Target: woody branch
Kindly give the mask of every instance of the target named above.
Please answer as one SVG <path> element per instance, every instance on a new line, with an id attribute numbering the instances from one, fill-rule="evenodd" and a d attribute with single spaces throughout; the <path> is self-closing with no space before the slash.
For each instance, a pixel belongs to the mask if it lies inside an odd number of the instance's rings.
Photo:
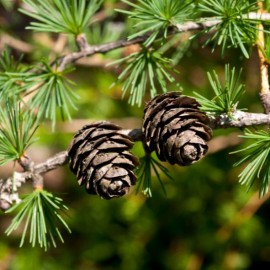
<path id="1" fill-rule="evenodd" d="M 104 53 L 120 48 L 129 46 L 135 44 L 143 43 L 147 39 L 151 33 L 147 33 L 144 35 L 137 37 L 133 39 L 123 39 L 116 41 L 104 44 L 98 45 L 91 45 L 86 41 L 86 36 L 82 33 L 76 37 L 76 40 L 79 51 L 70 53 L 66 55 L 62 56 L 55 61 L 54 64 L 57 63 L 59 70 L 63 70 L 67 64 L 73 63 L 80 59 L 84 57 L 91 56 L 98 53 Z M 192 21 L 188 21 L 182 24 L 178 24 L 173 28 L 169 31 L 169 34 L 174 34 L 191 31 L 201 30 L 209 28 L 219 24 L 222 21 L 219 19 L 215 19 L 211 18 L 203 18 L 198 22 Z M 270 13 L 260 13 L 252 12 L 242 17 L 244 18 L 261 21 L 270 21 Z"/>
<path id="2" fill-rule="evenodd" d="M 0 180 L 0 209 L 5 210 L 9 208 L 13 202 L 19 202 L 20 200 L 18 194 L 18 188 L 28 180 L 33 182 L 39 181 L 41 176 L 47 172 L 55 169 L 68 163 L 68 151 L 63 151 L 56 154 L 52 157 L 43 162 L 38 164 L 34 164 L 27 170 L 25 166 L 25 172 L 15 172 L 12 177 L 5 180 Z M 211 116 L 210 119 L 209 126 L 214 129 L 223 128 L 242 128 L 250 126 L 262 125 L 266 124 L 270 124 L 270 114 L 255 113 L 251 113 L 240 111 L 235 111 L 230 117 L 225 114 L 220 115 L 216 117 Z M 120 131 L 121 133 L 129 136 L 135 141 L 142 141 L 142 132 L 140 128 L 135 129 L 124 129 Z"/>
<path id="3" fill-rule="evenodd" d="M 68 163 L 68 155 L 67 151 L 63 151 L 43 162 L 38 164 L 32 164 L 28 169 L 27 166 L 23 167 L 25 171 L 23 172 L 14 172 L 13 176 L 4 180 L 0 178 L 0 209 L 5 210 L 9 208 L 13 202 L 19 202 L 18 189 L 21 185 L 27 181 L 37 182 L 42 181 L 42 174 L 55 169 Z M 142 43 L 149 37 L 150 33 L 130 40 L 125 39 L 100 45 L 90 45 L 87 41 L 85 35 L 82 33 L 76 37 L 78 51 L 67 54 L 55 60 L 53 64 L 58 64 L 58 69 L 63 70 L 66 65 L 74 62 L 84 57 L 90 56 L 99 53 L 105 53 L 115 49 L 128 46 L 134 44 Z M 270 124 L 270 115 L 268 114 L 241 112 L 243 111 L 236 111 L 229 116 L 224 114 L 210 118 L 209 126 L 214 129 L 221 128 L 237 127 L 240 128 L 251 126 Z M 185 23 L 176 25 L 173 29 L 171 29 L 169 34 L 173 34 L 190 31 L 200 30 L 208 28 L 219 24 L 222 20 L 210 18 L 205 18 L 197 22 L 190 21 Z M 142 133 L 141 129 L 126 129 L 121 132 L 128 135 L 135 141 L 139 141 L 142 140 Z M 270 14 L 266 13 L 256 13 L 252 12 L 244 16 L 249 19 L 266 21 L 270 21 Z"/>

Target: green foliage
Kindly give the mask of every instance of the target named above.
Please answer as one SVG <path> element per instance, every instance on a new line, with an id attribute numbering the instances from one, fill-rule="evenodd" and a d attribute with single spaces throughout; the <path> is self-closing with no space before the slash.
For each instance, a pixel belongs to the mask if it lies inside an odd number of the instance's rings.
<path id="1" fill-rule="evenodd" d="M 29 9 L 20 9 L 21 12 L 38 21 L 39 22 L 31 22 L 31 26 L 27 27 L 27 28 L 32 30 L 45 32 L 64 33 L 68 33 L 76 35 L 82 33 L 89 23 L 90 19 L 97 10 L 102 2 L 102 0 L 89 0 L 91 1 L 83 0 L 50 0 L 46 1 L 40 0 L 35 1 L 33 0 L 23 0 L 29 7 Z"/>
<path id="2" fill-rule="evenodd" d="M 51 67 L 46 61 L 43 61 L 38 73 L 28 77 L 26 81 L 34 83 L 33 89 L 30 93 L 34 93 L 33 97 L 29 101 L 29 107 L 34 110 L 38 110 L 37 115 L 38 120 L 46 119 L 50 119 L 52 122 L 53 129 L 55 125 L 57 117 L 57 109 L 59 109 L 61 114 L 62 119 L 71 119 L 70 112 L 70 107 L 76 109 L 74 102 L 78 97 L 70 86 L 74 83 L 65 76 L 65 75 L 72 70 L 68 69 L 63 71 L 59 71 L 55 68 Z"/>
<path id="3" fill-rule="evenodd" d="M 60 214 L 62 210 L 67 210 L 67 207 L 63 204 L 61 199 L 46 191 L 38 189 L 33 192 L 25 197 L 20 203 L 15 205 L 9 209 L 6 213 L 11 213 L 18 211 L 12 222 L 6 231 L 6 234 L 9 235 L 16 230 L 17 230 L 22 223 L 24 227 L 20 244 L 21 247 L 24 243 L 28 231 L 29 234 L 29 242 L 34 248 L 38 243 L 42 249 L 48 250 L 46 249 L 52 244 L 55 248 L 56 244 L 56 238 L 59 238 L 60 241 L 64 242 L 63 238 L 60 232 L 58 227 L 59 225 L 64 226 L 67 231 L 70 232 L 70 230 L 67 224 Z"/>
<path id="4" fill-rule="evenodd" d="M 203 96 L 198 93 L 194 93 L 197 99 L 201 105 L 201 109 L 207 112 L 214 114 L 218 114 L 225 113 L 229 116 L 236 110 L 240 97 L 244 94 L 245 90 L 244 85 L 239 83 L 241 72 L 239 72 L 238 77 L 235 73 L 235 68 L 230 69 L 229 65 L 225 65 L 225 82 L 223 86 L 216 72 L 214 70 L 212 75 L 208 71 L 207 75 L 213 91 L 214 91 L 215 97 L 210 100 Z"/>
<path id="5" fill-rule="evenodd" d="M 0 2 L 4 7 L 5 9 L 10 10 L 12 9 L 14 3 L 10 0 L 1 0 Z"/>
<path id="6" fill-rule="evenodd" d="M 152 178 L 153 178 L 152 174 L 154 171 L 154 174 L 157 178 L 164 193 L 166 195 L 166 191 L 161 179 L 160 171 L 171 180 L 173 180 L 173 179 L 170 175 L 168 169 L 164 166 L 162 164 L 149 154 L 146 154 L 146 155 L 140 158 L 140 164 L 136 172 L 138 177 L 137 190 L 138 191 L 141 189 L 144 194 L 150 197 L 152 197 L 152 190 L 151 192 L 152 184 Z"/>
<path id="7" fill-rule="evenodd" d="M 10 161 L 13 161 L 18 159 L 23 155 L 25 151 L 33 142 L 32 137 L 37 127 L 36 119 L 32 112 L 21 107 L 22 104 L 15 99 L 7 99 L 2 105 L 2 110 L 0 110 L 0 146 L 1 144 L 0 153 L 0 166 Z"/>
<path id="8" fill-rule="evenodd" d="M 117 11 L 128 15 L 129 17 L 138 21 L 134 26 L 136 32 L 128 37 L 130 39 L 152 32 L 144 43 L 145 46 L 148 46 L 159 37 L 160 33 L 164 39 L 167 37 L 169 27 L 173 26 L 179 23 L 182 23 L 189 19 L 190 20 L 194 11 L 194 5 L 191 3 L 194 1 L 185 0 L 181 0 L 177 1 L 173 0 L 164 0 L 166 1 L 152 0 L 148 1 L 138 0 L 138 4 L 135 4 L 127 0 L 122 0 L 122 1 L 135 9 L 131 11 L 118 9 Z"/>
<path id="9" fill-rule="evenodd" d="M 9 49 L 5 48 L 2 53 L 0 59 L 0 99 L 6 99 L 13 96 L 18 94 L 24 91 L 28 88 L 31 87 L 25 82 L 25 78 L 29 76 L 31 74 L 27 72 L 27 71 L 21 64 L 22 57 L 16 63 L 14 59 L 14 58 L 11 54 Z"/>
<path id="10" fill-rule="evenodd" d="M 247 14 L 258 9 L 256 1 L 240 0 L 203 0 L 199 5 L 199 10 L 209 15 L 214 15 L 213 19 L 220 20 L 222 21 L 216 25 L 206 29 L 202 31 L 205 33 L 214 32 L 214 34 L 206 41 L 205 45 L 209 45 L 212 41 L 214 42 L 213 51 L 217 45 L 221 45 L 222 49 L 222 53 L 224 56 L 225 49 L 231 46 L 235 47 L 239 47 L 246 58 L 249 58 L 249 54 L 246 48 L 246 44 L 252 44 L 256 39 L 258 30 L 255 25 L 259 23 L 259 21 L 250 19 L 248 18 Z M 200 21 L 204 21 L 203 17 Z"/>
<path id="11" fill-rule="evenodd" d="M 239 150 L 232 153 L 241 153 L 245 156 L 241 160 L 235 163 L 235 166 L 238 166 L 244 162 L 249 161 L 249 162 L 243 171 L 240 173 L 239 178 L 240 183 L 248 185 L 249 188 L 251 188 L 256 179 L 260 179 L 259 188 L 259 193 L 261 197 L 266 194 L 268 190 L 269 186 L 270 174 L 270 128 L 267 132 L 262 130 L 252 133 L 251 131 L 247 130 L 244 135 L 240 136 L 245 139 L 256 141 L 245 148 Z"/>
<path id="12" fill-rule="evenodd" d="M 1 72 L 4 71 L 9 71 L 7 72 L 14 71 L 12 72 L 20 70 L 19 69 L 19 60 L 17 64 L 14 62 L 14 58 L 10 53 L 10 51 L 6 46 L 5 49 L 2 51 L 0 61 L 0 68 Z"/>
<path id="13" fill-rule="evenodd" d="M 74 83 L 65 76 L 73 69 L 68 69 L 58 72 L 57 67 L 53 67 L 44 59 L 35 66 L 26 68 L 21 65 L 20 61 L 15 62 L 8 49 L 4 50 L 0 59 L 0 99 L 7 100 L 8 98 L 20 95 L 28 99 L 28 107 L 32 110 L 37 110 L 37 120 L 50 119 L 54 128 L 56 122 L 58 109 L 60 110 L 61 118 L 64 119 L 71 119 L 70 112 L 70 107 L 76 110 L 75 101 L 78 97 L 71 87 Z"/>
<path id="14" fill-rule="evenodd" d="M 127 63 L 127 66 L 118 77 L 118 81 L 123 81 L 123 85 L 122 88 L 123 92 L 123 96 L 125 96 L 129 90 L 130 94 L 129 102 L 133 105 L 137 104 L 139 107 L 141 104 L 144 96 L 146 92 L 146 89 L 150 88 L 150 94 L 153 98 L 158 92 L 159 87 L 164 93 L 167 92 L 167 81 L 171 83 L 175 81 L 175 80 L 167 70 L 172 70 L 171 64 L 171 60 L 165 57 L 157 50 L 149 49 L 142 47 L 140 51 L 131 54 L 110 64 L 118 64 Z"/>

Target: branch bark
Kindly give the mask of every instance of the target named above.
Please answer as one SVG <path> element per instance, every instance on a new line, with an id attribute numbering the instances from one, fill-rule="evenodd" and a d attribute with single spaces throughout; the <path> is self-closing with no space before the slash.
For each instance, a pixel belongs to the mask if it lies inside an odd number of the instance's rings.
<path id="1" fill-rule="evenodd" d="M 54 156 L 43 162 L 32 166 L 29 171 L 21 172 L 16 172 L 9 178 L 5 180 L 0 178 L 0 209 L 7 210 L 14 203 L 19 203 L 20 201 L 18 190 L 20 186 L 28 181 L 32 181 L 34 186 L 40 186 L 40 180 L 42 176 L 41 175 L 47 172 L 55 169 L 68 163 L 68 151 L 63 151 L 54 155 Z"/>
<path id="2" fill-rule="evenodd" d="M 211 117 L 210 115 L 210 121 L 209 125 L 212 129 L 227 128 L 233 127 L 238 128 L 242 128 L 251 126 L 264 125 L 269 125 L 270 123 L 270 116 L 269 114 L 259 113 L 252 113 L 240 111 L 236 111 L 229 116 L 225 114 L 222 114 L 216 117 Z"/>
<path id="3" fill-rule="evenodd" d="M 257 42 L 257 48 L 260 64 L 260 72 L 261 84 L 260 97 L 262 104 L 264 108 L 264 112 L 268 114 L 270 111 L 270 99 L 269 82 L 269 78 L 268 71 L 269 63 L 265 54 L 265 45 L 264 28 L 262 24 L 259 24 L 258 29 L 259 27 Z M 263 15 L 265 11 L 263 8 L 263 4 L 260 0 L 258 3 L 259 10 Z"/>

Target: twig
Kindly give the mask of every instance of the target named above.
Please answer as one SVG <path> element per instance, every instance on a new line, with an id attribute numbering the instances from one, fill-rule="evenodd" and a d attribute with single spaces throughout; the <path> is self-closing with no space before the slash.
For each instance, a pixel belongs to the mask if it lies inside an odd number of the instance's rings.
<path id="1" fill-rule="evenodd" d="M 258 52 L 260 63 L 261 82 L 261 93 L 264 94 L 269 93 L 268 68 L 268 63 L 263 52 L 265 49 L 265 43 L 263 29 L 263 27 L 260 23 L 259 28 L 258 38 L 257 42 Z"/>
<path id="2" fill-rule="evenodd" d="M 68 155 L 67 151 L 63 151 L 58 153 L 54 156 L 45 161 L 45 162 L 35 165 L 33 169 L 34 173 L 38 174 L 42 174 L 55 169 L 68 163 Z"/>
<path id="3" fill-rule="evenodd" d="M 28 171 L 21 173 L 15 172 L 12 178 L 5 180 L 0 180 L 0 209 L 7 209 L 14 201 L 18 203 L 19 199 L 17 189 L 28 180 L 41 179 L 40 175 L 61 166 L 65 165 L 68 161 L 67 151 L 65 151 L 55 155 L 55 156 L 42 163 L 35 165 L 31 164 L 30 167 L 24 165 L 24 169 L 29 169 Z M 150 33 L 131 40 L 120 40 L 105 44 L 94 46 L 89 45 L 84 34 L 78 35 L 76 39 L 79 51 L 70 53 L 57 59 L 54 63 L 59 63 L 59 70 L 63 70 L 67 64 L 71 63 L 84 57 L 99 53 L 105 53 L 112 50 L 138 43 L 141 43 L 149 37 Z M 264 114 L 247 113 L 240 111 L 236 111 L 229 117 L 226 115 L 221 115 L 215 118 L 211 117 L 209 125 L 213 128 L 242 127 L 266 124 L 270 124 L 270 115 Z M 191 22 L 185 22 L 187 23 L 177 25 L 171 32 L 170 34 L 203 29 L 216 25 L 222 21 L 218 20 L 214 20 L 206 18 L 199 23 Z M 127 134 L 136 141 L 142 140 L 142 133 L 141 129 L 129 129 L 121 131 L 123 134 Z M 250 13 L 248 18 L 255 19 L 270 20 L 270 14 L 264 14 Z"/>
<path id="4" fill-rule="evenodd" d="M 260 64 L 260 73 L 261 83 L 260 98 L 266 114 L 270 113 L 270 98 L 269 83 L 269 79 L 268 68 L 269 64 L 264 53 L 265 51 L 265 44 L 264 29 L 262 24 L 261 24 L 257 27 L 259 28 L 257 42 L 257 48 Z M 258 4 L 261 14 L 264 14 L 263 5 L 261 1 Z"/>
<path id="5" fill-rule="evenodd" d="M 139 43 L 143 43 L 141 42 L 145 41 L 148 36 L 149 35 L 145 35 L 131 40 L 125 40 L 127 39 L 120 40 L 113 42 L 108 43 L 99 45 L 95 45 L 91 46 L 90 45 L 86 46 L 84 50 L 77 52 L 73 52 L 64 56 L 61 57 L 54 62 L 57 62 L 59 66 L 58 70 L 63 70 L 67 64 L 73 63 L 81 58 L 88 56 L 90 56 L 97 53 L 105 53 L 115 49 L 128 46 L 134 44 Z"/>
<path id="6" fill-rule="evenodd" d="M 269 114 L 257 113 L 251 113 L 240 111 L 236 111 L 229 116 L 225 114 L 222 114 L 216 117 L 210 117 L 210 121 L 209 126 L 214 129 L 234 127 L 241 128 L 252 126 L 263 125 L 269 125 L 270 123 L 270 116 Z"/>
<path id="7" fill-rule="evenodd" d="M 42 188 L 43 184 L 43 179 L 41 175 L 47 172 L 55 169 L 66 164 L 68 161 L 68 155 L 67 151 L 63 151 L 48 159 L 44 162 L 38 164 L 31 167 L 29 171 L 23 172 L 14 172 L 13 176 L 5 180 L 0 179 L 0 209 L 7 210 L 14 202 L 16 203 L 20 202 L 18 192 L 18 188 L 23 184 L 27 182 L 25 181 L 32 180 L 34 188 Z"/>
<path id="8" fill-rule="evenodd" d="M 31 166 L 23 166 L 28 171 L 22 172 L 15 172 L 13 177 L 9 178 L 6 180 L 0 180 L 0 209 L 7 209 L 14 201 L 17 202 L 19 201 L 19 197 L 17 191 L 20 186 L 28 180 L 34 181 L 36 179 L 40 179 L 40 175 L 64 165 L 68 163 L 68 151 L 64 151 L 54 155 L 54 156 L 41 163 L 35 165 L 31 163 Z M 240 111 L 236 111 L 229 117 L 224 114 L 215 118 L 211 116 L 209 124 L 213 129 L 221 128 L 238 127 L 238 128 L 257 125 L 270 124 L 270 114 L 250 113 Z M 120 131 L 123 134 L 128 135 L 135 141 L 141 141 L 143 136 L 141 128 L 135 129 L 124 129 Z M 39 186 L 40 181 L 38 181 Z"/>
<path id="9" fill-rule="evenodd" d="M 110 51 L 116 49 L 132 45 L 133 44 L 142 43 L 148 38 L 151 33 L 146 34 L 129 40 L 125 39 L 120 40 L 104 44 L 98 45 L 89 45 L 86 40 L 84 35 L 78 36 L 76 40 L 80 51 L 78 52 L 73 52 L 66 55 L 62 56 L 56 60 L 53 64 L 58 63 L 59 70 L 63 70 L 67 64 L 73 63 L 81 58 L 92 55 L 98 53 L 105 53 Z M 189 31 L 200 30 L 205 29 L 217 25 L 222 21 L 219 19 L 208 18 L 204 18 L 199 22 L 188 21 L 182 24 L 177 24 L 174 29 L 171 29 L 168 34 L 173 34 L 185 32 Z M 258 13 L 252 12 L 243 17 L 248 19 L 257 20 L 270 20 L 270 13 Z M 83 47 L 79 43 L 83 41 Z"/>

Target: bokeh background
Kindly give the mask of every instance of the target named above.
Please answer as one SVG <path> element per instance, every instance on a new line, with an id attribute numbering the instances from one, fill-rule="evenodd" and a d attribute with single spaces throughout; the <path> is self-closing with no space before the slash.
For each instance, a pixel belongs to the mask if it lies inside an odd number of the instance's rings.
<path id="1" fill-rule="evenodd" d="M 158 270 L 241 269 L 270 269 L 270 212 L 269 193 L 262 199 L 258 198 L 256 182 L 253 189 L 247 192 L 247 188 L 238 184 L 238 175 L 244 167 L 232 167 L 241 156 L 229 154 L 246 144 L 237 136 L 243 132 L 236 129 L 214 130 L 214 137 L 209 146 L 209 153 L 203 160 L 189 167 L 167 166 L 174 180 L 162 179 L 166 190 L 166 196 L 153 175 L 153 198 L 148 198 L 143 194 L 134 190 L 124 198 L 107 201 L 95 196 L 89 196 L 82 187 L 78 186 L 75 177 L 66 166 L 45 174 L 45 188 L 63 199 L 69 210 L 66 219 L 72 230 L 72 235 L 64 232 L 65 243 L 60 243 L 46 252 L 38 247 L 32 248 L 27 243 L 19 249 L 21 229 L 7 238 L 4 232 L 12 220 L 12 216 L 0 212 L 0 270 L 21 270 L 87 269 L 96 270 L 143 270 L 154 269 Z M 36 162 L 41 162 L 60 151 L 66 150 L 74 133 L 86 123 L 96 120 L 108 120 L 127 128 L 136 128 L 140 126 L 144 108 L 133 107 L 128 104 L 127 99 L 121 97 L 121 82 L 110 88 L 121 71 L 121 67 L 107 66 L 109 62 L 139 49 L 135 46 L 102 55 L 98 55 L 80 60 L 70 77 L 76 84 L 73 89 L 80 97 L 77 103 L 78 110 L 72 112 L 73 122 L 59 122 L 53 132 L 50 123 L 45 123 L 40 126 L 36 135 L 39 139 L 29 150 L 28 154 Z M 228 49 L 223 59 L 218 48 L 213 52 L 211 47 L 202 48 L 204 37 L 194 40 L 189 39 L 192 32 L 178 37 L 171 49 L 167 51 L 168 56 L 174 54 L 176 69 L 180 72 L 173 74 L 181 86 L 171 85 L 169 90 L 182 90 L 184 94 L 191 95 L 196 91 L 208 97 L 213 96 L 206 73 L 215 69 L 222 81 L 224 77 L 224 65 L 228 63 L 238 71 L 242 68 L 241 82 L 246 85 L 246 94 L 241 100 L 239 106 L 253 112 L 263 112 L 258 96 L 260 87 L 258 58 L 256 48 L 251 49 L 250 59 L 245 59 L 237 49 Z M 0 11 L 0 49 L 9 46 L 16 60 L 23 52 L 25 63 L 38 62 L 43 56 L 51 59 L 76 49 L 72 38 L 64 35 L 54 35 L 43 33 L 34 33 L 25 29 L 29 22 L 28 18 L 19 13 L 17 9 L 22 3 L 18 1 L 2 1 Z M 119 1 L 106 0 L 88 34 L 90 43 L 101 43 L 126 35 L 120 30 L 124 27 L 123 17 L 115 13 L 114 8 L 119 6 Z M 0 168 L 0 177 L 5 178 L 11 176 L 13 163 Z M 133 150 L 137 156 L 143 156 L 142 145 L 138 141 Z M 31 184 L 22 186 L 20 193 L 25 194 L 31 192 Z M 150 98 L 146 94 L 145 101 Z"/>

